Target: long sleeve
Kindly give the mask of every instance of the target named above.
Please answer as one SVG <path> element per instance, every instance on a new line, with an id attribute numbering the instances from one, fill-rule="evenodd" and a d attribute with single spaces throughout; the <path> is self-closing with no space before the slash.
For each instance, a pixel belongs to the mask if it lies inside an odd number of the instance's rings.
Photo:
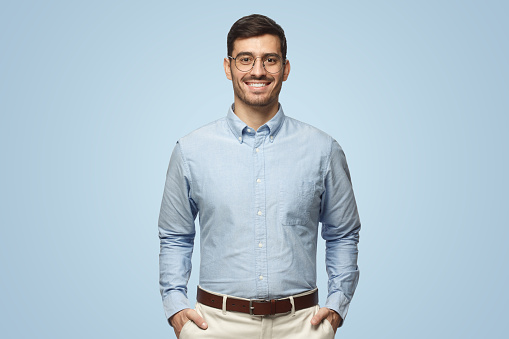
<path id="1" fill-rule="evenodd" d="M 328 296 L 325 306 L 337 312 L 344 320 L 358 282 L 359 274 L 357 263 L 358 251 L 357 246 L 359 239 L 360 222 L 348 168 L 345 156 L 339 144 L 334 140 L 332 143 L 329 164 L 324 181 L 325 190 L 322 196 L 320 221 L 322 222 L 322 236 L 326 241 L 326 267 L 328 275 Z"/>
<path id="2" fill-rule="evenodd" d="M 172 153 L 167 173 L 158 224 L 160 243 L 159 265 L 160 269 L 160 287 L 166 318 L 170 317 L 177 312 L 190 306 L 187 296 L 187 285 L 191 271 L 191 258 L 193 250 L 195 234 L 195 227 L 194 223 L 198 210 L 191 198 L 192 183 L 189 169 L 185 161 L 180 144 L 177 143 Z"/>

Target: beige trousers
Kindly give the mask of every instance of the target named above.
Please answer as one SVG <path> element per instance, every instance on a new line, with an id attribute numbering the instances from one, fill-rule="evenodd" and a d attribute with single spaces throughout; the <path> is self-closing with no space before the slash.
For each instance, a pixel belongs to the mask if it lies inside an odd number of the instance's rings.
<path id="1" fill-rule="evenodd" d="M 244 313 L 224 311 L 197 303 L 195 309 L 204 319 L 209 327 L 205 330 L 201 329 L 190 320 L 183 327 L 180 334 L 180 339 L 261 339 L 330 339 L 334 338 L 334 332 L 331 325 L 328 320 L 324 319 L 321 324 L 314 326 L 309 322 L 319 309 L 318 305 L 291 313 L 265 316 L 253 316 Z"/>

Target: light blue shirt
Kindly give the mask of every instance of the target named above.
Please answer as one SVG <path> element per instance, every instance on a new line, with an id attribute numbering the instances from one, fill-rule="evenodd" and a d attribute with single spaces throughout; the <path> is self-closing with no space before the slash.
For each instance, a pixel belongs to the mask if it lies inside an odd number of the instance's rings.
<path id="1" fill-rule="evenodd" d="M 339 144 L 327 134 L 309 125 L 285 116 L 281 107 L 276 115 L 256 131 L 240 120 L 230 108 L 227 116 L 196 130 L 178 141 L 170 159 L 159 218 L 160 256 L 160 288 L 167 319 L 179 310 L 190 307 L 187 297 L 187 284 L 191 271 L 191 258 L 195 235 L 195 218 L 199 214 L 200 236 L 200 287 L 210 291 L 250 299 L 278 299 L 316 288 L 316 256 L 318 224 L 322 223 L 321 235 L 326 242 L 326 267 L 328 275 L 328 297 L 324 306 L 334 310 L 344 319 L 357 284 L 359 275 L 357 263 L 360 222 L 345 156 Z"/>

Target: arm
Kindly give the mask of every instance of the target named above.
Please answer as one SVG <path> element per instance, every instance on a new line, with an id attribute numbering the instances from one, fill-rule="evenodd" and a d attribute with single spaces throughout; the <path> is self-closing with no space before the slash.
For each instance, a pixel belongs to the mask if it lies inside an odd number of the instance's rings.
<path id="1" fill-rule="evenodd" d="M 159 262 L 160 272 L 160 287 L 166 318 L 168 319 L 181 310 L 189 308 L 189 303 L 187 297 L 187 284 L 191 271 L 191 258 L 194 244 L 195 230 L 194 221 L 198 212 L 196 205 L 191 198 L 191 180 L 190 173 L 182 153 L 181 147 L 178 142 L 172 153 L 167 173 L 158 224 L 159 228 L 160 248 Z"/>
<path id="2" fill-rule="evenodd" d="M 322 223 L 322 236 L 326 241 L 326 267 L 328 275 L 328 296 L 325 307 L 339 314 L 341 320 L 345 318 L 359 278 L 359 271 L 357 265 L 357 259 L 358 253 L 357 246 L 359 239 L 360 222 L 348 168 L 345 156 L 339 144 L 334 140 L 332 144 L 328 168 L 325 176 L 324 183 L 325 190 L 322 196 L 321 214 L 320 219 Z"/>

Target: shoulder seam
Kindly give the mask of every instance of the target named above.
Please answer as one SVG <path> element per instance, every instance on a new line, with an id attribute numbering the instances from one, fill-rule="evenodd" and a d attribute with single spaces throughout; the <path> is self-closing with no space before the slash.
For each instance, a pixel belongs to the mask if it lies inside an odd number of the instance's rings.
<path id="1" fill-rule="evenodd" d="M 328 134 L 329 140 L 329 148 L 327 162 L 327 166 L 326 170 L 324 174 L 323 180 L 325 181 L 326 176 L 328 171 L 329 171 L 331 164 L 332 152 L 333 148 L 332 146 L 334 142 L 334 139 L 330 136 Z"/>
<path id="2" fill-rule="evenodd" d="M 330 138 L 334 139 L 328 133 L 315 126 L 305 122 L 299 120 L 292 117 L 286 116 L 284 117 L 292 120 L 296 122 L 306 126 L 320 133 L 329 138 Z"/>
<path id="3" fill-rule="evenodd" d="M 191 172 L 186 159 L 180 139 L 177 143 L 179 150 L 180 156 L 181 156 L 184 167 L 184 169 L 188 177 L 190 189 L 190 191 L 189 193 L 191 197 L 193 190 L 192 186 L 193 180 L 191 174 Z"/>
<path id="4" fill-rule="evenodd" d="M 197 128 L 190 132 L 185 135 L 179 139 L 179 140 L 183 139 L 200 130 L 209 126 L 216 124 L 221 121 L 225 119 L 225 117 L 223 117 L 218 119 L 217 119 L 202 126 Z"/>

